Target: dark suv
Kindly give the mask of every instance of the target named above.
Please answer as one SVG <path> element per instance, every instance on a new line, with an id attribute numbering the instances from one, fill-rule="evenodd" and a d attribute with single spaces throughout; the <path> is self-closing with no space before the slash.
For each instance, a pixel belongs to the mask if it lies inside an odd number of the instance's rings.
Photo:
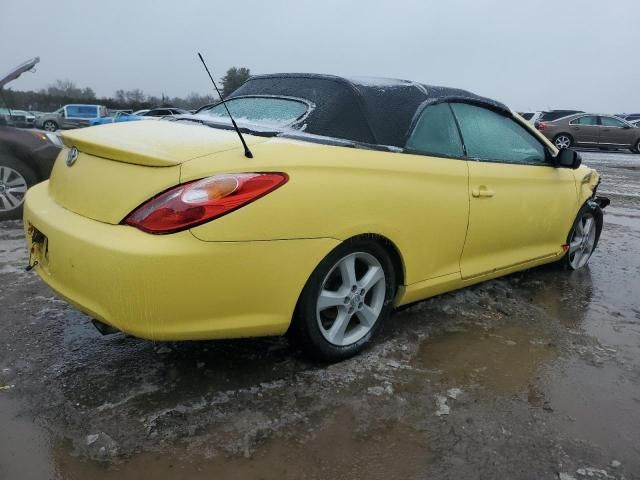
<path id="1" fill-rule="evenodd" d="M 60 139 L 54 134 L 45 133 L 31 130 L 25 130 L 18 128 L 12 124 L 11 115 L 0 115 L 0 220 L 16 219 L 21 218 L 23 205 L 26 192 L 29 187 L 48 178 L 56 158 L 62 145 Z M 9 82 L 17 78 L 24 72 L 33 68 L 39 61 L 37 57 L 22 64 L 14 69 L 6 76 L 0 79 L 0 89 Z"/>

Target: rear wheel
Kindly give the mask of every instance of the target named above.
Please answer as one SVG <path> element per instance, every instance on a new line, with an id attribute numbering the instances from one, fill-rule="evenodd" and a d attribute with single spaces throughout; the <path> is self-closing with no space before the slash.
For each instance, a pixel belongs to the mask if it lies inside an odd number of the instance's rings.
<path id="1" fill-rule="evenodd" d="M 571 136 L 567 134 L 561 133 L 563 134 L 558 134 L 553 140 L 554 145 L 560 150 L 570 148 L 573 144 L 573 140 Z"/>
<path id="2" fill-rule="evenodd" d="M 0 220 L 20 219 L 22 215 L 22 210 L 27 189 L 37 181 L 36 177 L 31 169 L 18 160 L 12 157 L 0 157 Z"/>
<path id="3" fill-rule="evenodd" d="M 298 303 L 290 332 L 293 340 L 298 343 L 306 354 L 324 361 L 338 361 L 358 353 L 367 345 L 378 330 L 391 309 L 396 289 L 395 276 L 392 263 L 384 248 L 372 241 L 356 239 L 344 243 L 332 251 L 315 269 L 304 288 Z"/>
<path id="4" fill-rule="evenodd" d="M 588 203 L 581 210 L 568 237 L 567 243 L 569 248 L 563 260 L 564 266 L 571 270 L 577 270 L 586 266 L 591 256 L 597 245 L 602 227 L 602 212 L 598 206 L 594 206 Z"/>
<path id="5" fill-rule="evenodd" d="M 57 130 L 58 129 L 58 125 L 55 121 L 51 120 L 48 120 L 43 123 L 43 129 L 47 131 L 51 131 L 52 132 Z"/>
<path id="6" fill-rule="evenodd" d="M 635 144 L 634 148 L 632 149 L 634 153 L 639 154 L 640 154 L 640 139 L 638 139 L 638 140 Z"/>

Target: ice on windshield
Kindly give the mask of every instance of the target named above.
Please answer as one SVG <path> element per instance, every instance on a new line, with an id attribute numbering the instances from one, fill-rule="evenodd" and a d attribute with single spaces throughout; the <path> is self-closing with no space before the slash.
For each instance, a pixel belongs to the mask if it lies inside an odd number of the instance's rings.
<path id="1" fill-rule="evenodd" d="M 304 116 L 308 109 L 308 105 L 300 101 L 282 98 L 256 97 L 231 98 L 225 102 L 236 122 L 240 123 L 262 125 L 273 127 L 281 127 L 289 125 Z M 204 109 L 198 112 L 198 116 L 205 116 L 212 120 L 226 123 L 230 123 L 229 117 L 223 104 L 219 104 L 212 107 Z"/>

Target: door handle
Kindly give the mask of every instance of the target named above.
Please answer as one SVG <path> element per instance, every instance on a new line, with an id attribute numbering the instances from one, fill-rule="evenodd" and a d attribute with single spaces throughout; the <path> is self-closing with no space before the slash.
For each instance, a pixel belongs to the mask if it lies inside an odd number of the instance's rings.
<path id="1" fill-rule="evenodd" d="M 495 193 L 494 191 L 489 189 L 486 186 L 482 185 L 478 187 L 473 189 L 472 190 L 472 195 L 474 198 L 487 197 L 493 197 Z"/>

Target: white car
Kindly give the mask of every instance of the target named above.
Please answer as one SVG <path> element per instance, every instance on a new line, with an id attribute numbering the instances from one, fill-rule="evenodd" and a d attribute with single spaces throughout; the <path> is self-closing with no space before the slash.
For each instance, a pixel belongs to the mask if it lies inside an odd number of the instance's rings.
<path id="1" fill-rule="evenodd" d="M 535 123 L 539 118 L 542 114 L 542 112 L 541 111 L 537 111 L 535 112 L 525 112 L 519 113 L 526 121 L 532 125 L 535 125 Z"/>

